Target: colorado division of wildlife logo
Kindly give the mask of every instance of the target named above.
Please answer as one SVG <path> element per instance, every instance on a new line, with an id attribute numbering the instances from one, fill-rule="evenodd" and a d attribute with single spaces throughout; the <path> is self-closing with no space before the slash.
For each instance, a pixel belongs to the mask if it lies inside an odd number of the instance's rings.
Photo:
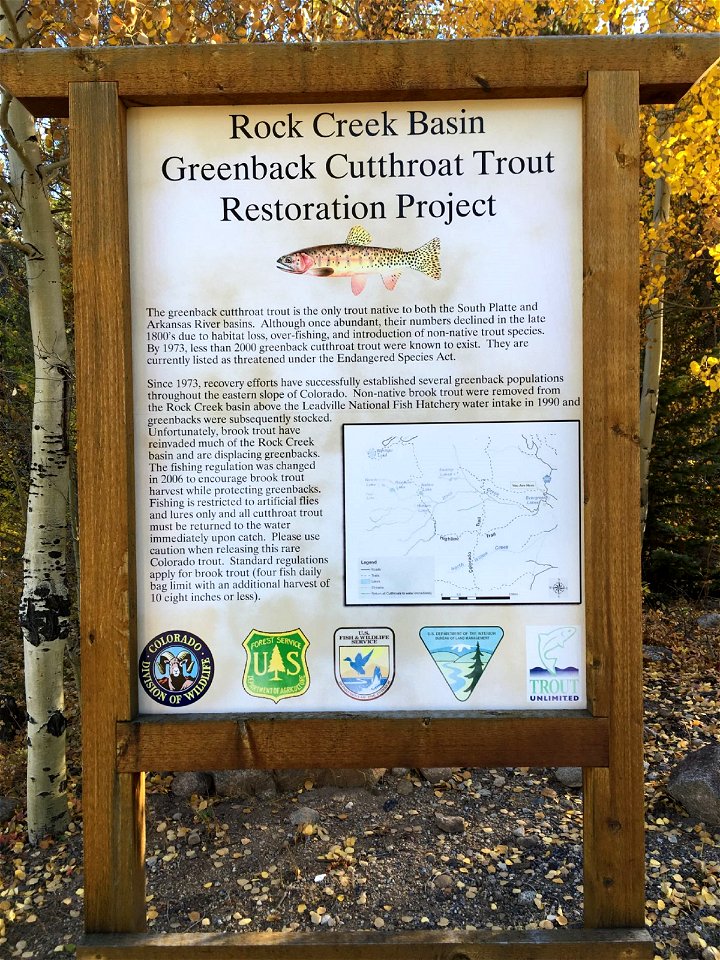
<path id="1" fill-rule="evenodd" d="M 178 631 L 165 631 L 152 639 L 143 649 L 139 663 L 139 674 L 142 688 L 152 699 L 166 706 L 181 707 L 194 703 L 206 693 L 212 682 L 214 667 L 212 654 L 203 640 L 193 633 Z"/>
<path id="2" fill-rule="evenodd" d="M 309 642 L 300 629 L 280 633 L 258 631 L 253 629 L 243 643 L 247 656 L 242 683 L 245 690 L 249 695 L 272 700 L 277 704 L 281 700 L 302 696 L 309 687 L 310 680 L 306 657 Z"/>
<path id="3" fill-rule="evenodd" d="M 335 633 L 335 679 L 343 693 L 356 700 L 373 700 L 382 696 L 390 687 L 395 675 L 394 650 L 394 632 L 389 628 L 340 628 Z"/>

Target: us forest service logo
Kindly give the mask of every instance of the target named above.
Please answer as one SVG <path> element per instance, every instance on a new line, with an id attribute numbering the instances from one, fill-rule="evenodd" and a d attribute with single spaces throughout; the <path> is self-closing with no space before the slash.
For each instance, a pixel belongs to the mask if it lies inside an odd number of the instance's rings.
<path id="1" fill-rule="evenodd" d="M 242 682 L 244 690 L 251 696 L 269 699 L 277 704 L 282 700 L 301 696 L 309 689 L 310 680 L 306 657 L 309 642 L 300 629 L 284 632 L 265 632 L 253 629 L 243 642 L 247 658 Z"/>
<path id="2" fill-rule="evenodd" d="M 183 707 L 194 703 L 206 693 L 212 682 L 214 671 L 214 662 L 211 652 L 202 639 L 193 633 L 180 631 L 166 631 L 157 635 L 146 645 L 141 654 L 139 664 L 139 674 L 142 690 L 155 701 L 168 707 Z"/>

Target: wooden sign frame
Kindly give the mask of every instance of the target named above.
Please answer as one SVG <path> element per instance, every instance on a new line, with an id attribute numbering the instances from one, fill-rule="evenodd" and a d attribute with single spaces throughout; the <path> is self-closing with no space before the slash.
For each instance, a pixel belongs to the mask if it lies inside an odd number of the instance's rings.
<path id="1" fill-rule="evenodd" d="M 71 140 L 81 535 L 86 940 L 77 953 L 87 960 L 132 957 L 385 960 L 478 960 L 532 958 L 652 958 L 655 949 L 645 929 L 638 411 L 638 198 L 640 102 L 675 102 L 720 55 L 718 36 L 683 35 L 621 38 L 559 38 L 294 45 L 262 45 L 7 51 L 0 54 L 0 82 L 37 116 L 70 116 Z M 396 714 L 210 715 L 141 717 L 137 715 L 133 440 L 125 110 L 130 105 L 220 104 L 578 96 L 584 104 L 584 509 L 588 710 L 575 712 Z M 584 870 L 585 930 L 458 931 L 149 935 L 145 933 L 144 776 L 148 769 L 171 770 L 377 766 L 582 766 L 584 770 Z"/>

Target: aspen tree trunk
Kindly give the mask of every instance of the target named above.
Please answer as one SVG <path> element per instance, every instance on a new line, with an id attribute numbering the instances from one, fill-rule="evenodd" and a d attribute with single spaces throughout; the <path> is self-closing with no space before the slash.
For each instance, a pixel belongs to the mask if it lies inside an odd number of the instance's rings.
<path id="1" fill-rule="evenodd" d="M 646 315 L 644 359 L 640 406 L 640 423 L 639 427 L 640 441 L 641 498 L 641 533 L 644 538 L 648 514 L 650 465 L 660 383 L 663 349 L 664 301 L 662 295 L 657 304 L 647 306 Z M 668 220 L 670 212 L 670 188 L 664 177 L 656 180 L 653 216 L 653 224 L 657 225 Z M 664 271 L 668 254 L 662 249 L 655 253 L 650 262 Z"/>
<path id="2" fill-rule="evenodd" d="M 17 100 L 8 102 L 3 95 L 3 130 L 9 153 L 9 185 L 19 219 L 26 264 L 35 370 L 31 467 L 24 560 L 24 585 L 19 614 L 24 638 L 26 703 L 28 715 L 27 814 L 29 837 L 33 843 L 48 834 L 57 834 L 66 828 L 68 816 L 66 792 L 63 657 L 68 628 L 69 601 L 66 580 L 67 515 L 69 498 L 69 464 L 68 427 L 70 368 L 61 292 L 59 253 L 34 120 Z"/>

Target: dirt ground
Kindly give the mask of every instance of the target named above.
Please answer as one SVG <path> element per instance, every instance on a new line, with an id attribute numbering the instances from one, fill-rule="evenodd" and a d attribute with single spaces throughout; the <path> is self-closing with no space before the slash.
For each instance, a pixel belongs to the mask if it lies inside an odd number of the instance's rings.
<path id="1" fill-rule="evenodd" d="M 154 932 L 300 930 L 377 930 L 570 927 L 582 924 L 582 791 L 558 782 L 554 770 L 502 769 L 492 770 L 388 771 L 369 789 L 318 786 L 309 778 L 290 791 L 268 796 L 225 798 L 199 792 L 185 799 L 174 795 L 172 773 L 153 773 L 148 778 L 147 881 L 147 927 Z M 720 960 L 720 832 L 689 817 L 664 791 L 670 768 L 689 751 L 719 740 L 717 639 L 694 627 L 694 619 L 658 609 L 647 614 L 646 642 L 664 648 L 661 660 L 646 660 L 647 924 L 662 960 Z M 83 928 L 82 803 L 76 756 L 71 758 L 73 823 L 65 836 L 30 847 L 25 834 L 21 807 L 0 833 L 0 956 L 38 958 L 74 953 Z M 0 752 L 0 761 L 17 764 L 18 745 Z"/>

